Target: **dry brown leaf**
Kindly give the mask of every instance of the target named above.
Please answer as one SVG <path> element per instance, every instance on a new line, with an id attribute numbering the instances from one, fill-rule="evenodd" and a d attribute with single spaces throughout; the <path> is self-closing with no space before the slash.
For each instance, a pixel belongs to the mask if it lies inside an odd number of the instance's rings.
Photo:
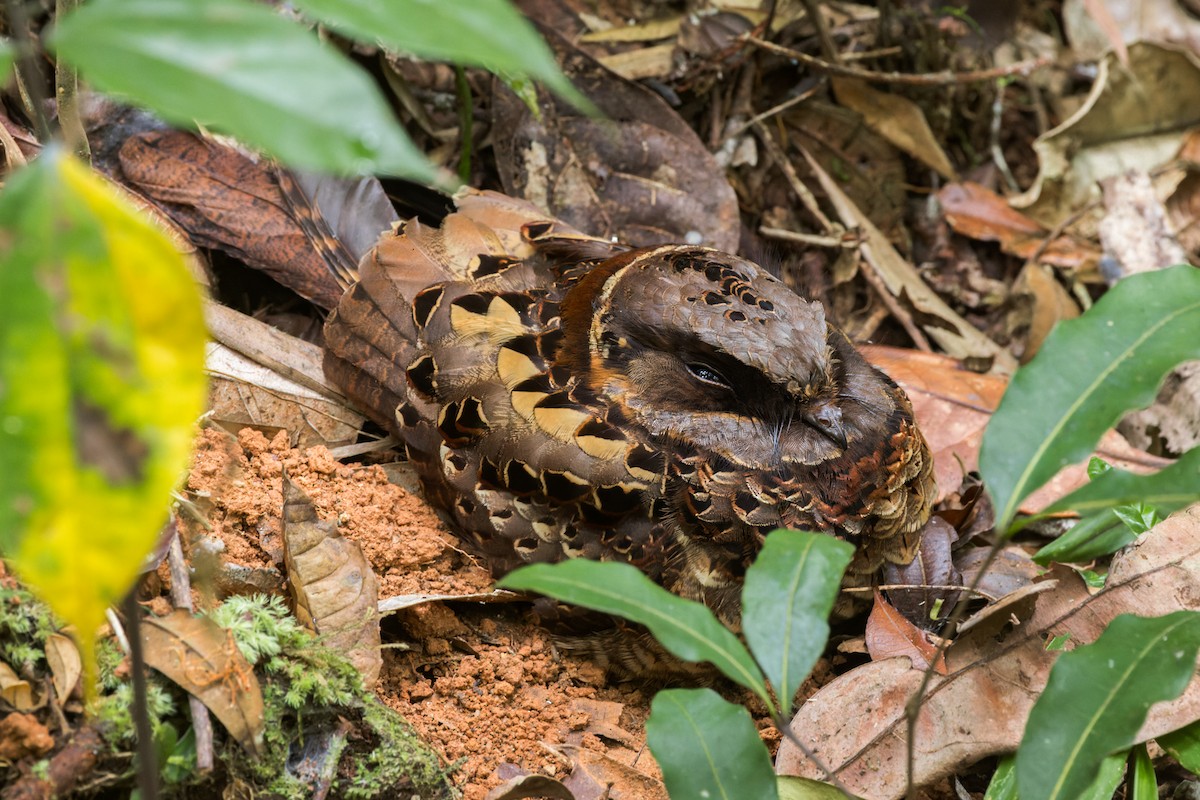
<path id="1" fill-rule="evenodd" d="M 526 199 L 576 227 L 598 237 L 616 237 L 635 246 L 690 241 L 732 251 L 738 247 L 740 227 L 737 199 L 721 168 L 691 128 L 658 94 L 611 72 L 551 30 L 542 29 L 568 78 L 604 112 L 606 119 L 587 117 L 539 88 L 540 119 L 535 118 L 523 101 L 497 81 L 494 103 L 495 154 L 506 193 Z"/>
<path id="2" fill-rule="evenodd" d="M 1027 262 L 1014 285 L 1014 292 L 1029 295 L 1033 300 L 1025 348 L 1021 355 L 1021 363 L 1026 363 L 1036 354 L 1045 338 L 1060 320 L 1076 318 L 1079 314 L 1079 307 L 1061 284 L 1053 278 L 1049 268 L 1037 263 Z"/>
<path id="3" fill-rule="evenodd" d="M 511 779 L 489 791 L 483 800 L 526 800 L 526 798 L 551 798 L 555 800 L 577 800 L 574 794 L 558 780 L 544 775 L 536 774 L 526 774 Z"/>
<path id="4" fill-rule="evenodd" d="M 913 308 L 917 315 L 930 321 L 918 320 L 927 334 L 948 353 L 959 358 L 991 359 L 994 371 L 1010 375 L 1016 369 L 1016 362 L 1011 355 L 951 309 L 930 287 L 870 220 L 861 211 L 841 189 L 839 185 L 807 152 L 803 151 L 807 161 L 838 213 L 843 225 L 859 231 L 862 238 L 861 250 L 867 264 L 876 271 L 887 288 L 894 296 Z"/>
<path id="5" fill-rule="evenodd" d="M 0 662 L 0 699 L 18 711 L 29 711 L 38 707 L 42 704 L 35 698 L 34 688 L 29 682 L 22 678 L 4 662 Z"/>
<path id="6" fill-rule="evenodd" d="M 957 175 L 947 156 L 930 128 L 923 112 L 914 102 L 900 95 L 876 90 L 860 79 L 833 77 L 831 81 L 838 103 L 860 114 L 867 125 L 897 147 L 936 171 L 947 180 L 957 180 Z"/>
<path id="7" fill-rule="evenodd" d="M 133 135 L 120 147 L 120 170 L 128 183 L 156 203 L 200 245 L 219 249 L 262 271 L 323 308 L 335 307 L 343 291 L 319 248 L 295 218 L 267 162 L 256 163 L 234 149 L 181 131 L 155 131 Z M 355 263 L 345 255 L 352 270 Z"/>
<path id="8" fill-rule="evenodd" d="M 1003 197 L 976 182 L 949 183 L 937 193 L 945 219 L 955 232 L 972 239 L 997 242 L 1003 251 L 1027 260 L 1037 255 L 1040 263 L 1081 271 L 1086 269 L 1094 272 L 1101 253 L 1095 246 L 1064 234 L 1047 243 L 1050 233 L 1033 219 L 1011 207 Z"/>
<path id="9" fill-rule="evenodd" d="M 575 698 L 570 703 L 571 712 L 586 714 L 587 720 L 578 732 L 592 734 L 631 747 L 637 738 L 620 726 L 620 719 L 626 705 L 622 703 L 586 698 Z"/>
<path id="10" fill-rule="evenodd" d="M 978 454 L 984 430 L 1007 385 L 1006 379 L 998 376 L 973 373 L 961 367 L 956 359 L 944 355 L 872 345 L 861 348 L 868 360 L 902 386 L 912 401 L 916 418 L 934 456 L 939 500 L 957 489 L 964 473 L 978 469 Z M 1119 468 L 1143 474 L 1158 471 L 1172 462 L 1133 448 L 1116 431 L 1108 431 L 1095 450 L 1097 455 Z M 1070 465 L 1022 502 L 1021 513 L 1036 513 L 1087 483 L 1086 464 Z"/>
<path id="11" fill-rule="evenodd" d="M 305 626 L 321 636 L 326 645 L 339 651 L 358 669 L 368 691 L 376 685 L 382 665 L 377 579 L 357 544 L 340 535 L 335 522 L 320 520 L 310 499 L 284 474 L 283 528 L 284 552 L 289 588 L 296 603 L 296 615 Z"/>
<path id="12" fill-rule="evenodd" d="M 1016 749 L 1030 709 L 1043 689 L 1057 652 L 1046 650 L 1045 641 L 1065 634 L 1075 645 L 1093 642 L 1111 620 L 1122 612 L 1154 617 L 1182 609 L 1196 610 L 1200 589 L 1200 505 L 1170 517 L 1114 558 L 1105 590 L 1093 596 L 1077 574 L 1062 567 L 1053 574 L 1058 582 L 1054 589 L 1036 595 L 1034 613 L 1027 623 L 1012 627 L 1004 615 L 993 615 L 990 624 L 979 625 L 962 635 L 946 653 L 949 676 L 935 676 L 921 708 L 915 745 L 915 781 L 922 785 L 984 757 Z M 852 791 L 872 800 L 901 797 L 906 787 L 906 704 L 922 680 L 922 672 L 910 668 L 906 657 L 868 663 L 825 686 L 802 707 L 793 720 L 793 729 Z M 1194 679 L 1179 699 L 1153 706 L 1136 740 L 1141 741 L 1176 729 L 1200 717 L 1200 680 Z M 820 778 L 822 772 L 786 741 L 781 747 L 775 766 L 780 773 Z"/>
<path id="13" fill-rule="evenodd" d="M 603 753 L 581 748 L 573 752 L 574 770 L 564 783 L 572 792 L 577 800 L 668 800 L 667 790 L 660 779 Z M 646 756 L 647 767 L 654 768 L 653 760 Z"/>
<path id="14" fill-rule="evenodd" d="M 936 656 L 937 646 L 929 640 L 926 633 L 917 627 L 883 598 L 880 592 L 875 590 L 875 601 L 865 627 L 865 643 L 872 660 L 883 660 L 894 657 L 908 657 L 914 669 L 925 670 Z M 940 674 L 946 674 L 945 658 L 938 658 L 936 671 Z"/>
<path id="15" fill-rule="evenodd" d="M 231 633 L 207 618 L 194 616 L 186 610 L 178 609 L 165 617 L 146 617 L 141 625 L 146 663 L 202 701 L 249 754 L 260 755 L 264 726 L 264 705 L 260 687 L 252 667 L 242 655 Z"/>
<path id="16" fill-rule="evenodd" d="M 78 683 L 82 673 L 82 664 L 77 645 L 70 637 L 56 633 L 48 637 L 45 644 L 46 659 L 51 673 L 57 699 L 60 704 L 65 703 Z"/>

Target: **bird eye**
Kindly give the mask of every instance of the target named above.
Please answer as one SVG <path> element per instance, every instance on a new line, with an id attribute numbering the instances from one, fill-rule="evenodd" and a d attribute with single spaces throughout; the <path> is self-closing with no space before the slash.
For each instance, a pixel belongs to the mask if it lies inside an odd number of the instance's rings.
<path id="1" fill-rule="evenodd" d="M 721 374 L 711 367 L 701 363 L 692 362 L 685 365 L 694 378 L 702 382 L 725 388 L 731 388 L 730 384 Z"/>

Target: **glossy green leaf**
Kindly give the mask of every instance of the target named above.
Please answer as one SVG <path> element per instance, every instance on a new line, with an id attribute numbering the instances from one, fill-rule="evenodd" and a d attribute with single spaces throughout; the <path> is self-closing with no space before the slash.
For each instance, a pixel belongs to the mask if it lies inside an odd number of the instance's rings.
<path id="1" fill-rule="evenodd" d="M 1200 774 L 1200 720 L 1182 728 L 1157 738 L 1157 743 L 1179 762 L 1183 767 L 1196 774 Z"/>
<path id="2" fill-rule="evenodd" d="M 1133 542 L 1137 535 L 1123 523 L 1112 508 L 1106 510 L 1081 520 L 1065 533 L 1036 552 L 1032 558 L 1037 564 L 1046 565 L 1052 562 L 1085 562 L 1112 553 Z"/>
<path id="3" fill-rule="evenodd" d="M 1101 762 L 1096 779 L 1081 794 L 1078 800 L 1112 800 L 1124 776 L 1126 768 L 1127 755 L 1124 751 L 1107 757 Z"/>
<path id="4" fill-rule="evenodd" d="M 196 418 L 202 413 L 206 394 L 204 367 L 205 332 L 199 292 L 179 253 L 157 227 L 138 214 L 121 195 L 60 149 L 48 148 L 32 166 L 15 172 L 0 195 L 0 380 L 0 552 L 62 618 L 75 626 L 82 656 L 90 673 L 93 636 L 108 606 L 126 595 L 167 519 L 170 492 L 185 473 Z"/>
<path id="5" fill-rule="evenodd" d="M 985 792 L 984 800 L 1017 800 L 1017 793 L 1015 763 L 1015 755 L 1007 755 L 1000 760 Z"/>
<path id="6" fill-rule="evenodd" d="M 857 796 L 847 794 L 833 785 L 805 778 L 781 775 L 777 777 L 777 789 L 780 800 L 858 800 Z"/>
<path id="7" fill-rule="evenodd" d="M 295 166 L 338 173 L 388 173 L 429 181 L 437 172 L 410 141 L 366 73 L 303 27 L 281 16 L 266 5 L 243 0 L 90 0 L 59 22 L 50 40 L 59 57 L 77 67 L 88 81 L 100 89 L 128 97 L 179 125 L 202 124 L 232 135 Z"/>
<path id="8" fill-rule="evenodd" d="M 1126 797 L 1130 800 L 1158 800 L 1158 794 L 1157 777 L 1146 746 L 1143 742 L 1134 747 L 1129 755 L 1130 772 Z"/>
<path id="9" fill-rule="evenodd" d="M 543 82 L 561 96 L 582 107 L 591 105 L 560 71 L 550 49 L 531 23 L 507 0 L 473 0 L 469 3 L 419 0 L 392 0 L 386 3 L 357 0 L 296 0 L 295 5 L 309 15 L 348 36 L 427 59 L 440 60 L 507 73 L 527 74 Z"/>
<path id="10" fill-rule="evenodd" d="M 743 591 L 743 632 L 752 652 L 776 690 L 785 717 L 790 715 L 792 698 L 822 653 L 829 635 L 828 617 L 840 590 L 842 575 L 854 554 L 854 546 L 824 534 L 785 530 L 777 530 L 768 535 L 759 556 L 747 571 Z"/>
<path id="11" fill-rule="evenodd" d="M 1065 466 L 1086 459 L 1102 435 L 1127 410 L 1151 403 L 1165 374 L 1181 361 L 1200 357 L 1200 271 L 1187 265 L 1130 276 L 1119 283 L 1078 319 L 1059 322 L 1031 362 L 1017 371 L 987 428 L 980 453 L 980 468 L 996 509 L 997 529 L 1007 530 L 1021 501 Z"/>
<path id="12" fill-rule="evenodd" d="M 1200 612 L 1182 611 L 1161 617 L 1145 618 L 1123 615 L 1116 618 L 1095 642 L 1061 655 L 1052 668 L 1046 688 L 1031 711 L 1017 755 L 1018 786 L 1022 800 L 1056 800 L 1078 797 L 1095 779 L 1105 756 L 1130 747 L 1152 704 L 1177 697 L 1190 682 L 1200 644 Z"/>
<path id="13" fill-rule="evenodd" d="M 10 77 L 10 72 L 15 59 L 15 51 L 12 45 L 7 39 L 0 37 L 0 88 L 9 82 Z"/>
<path id="14" fill-rule="evenodd" d="M 1168 514 L 1200 499 L 1200 447 L 1185 452 L 1176 462 L 1156 473 L 1142 475 L 1114 469 L 1106 472 L 1052 505 L 1046 513 L 1072 510 L 1086 516 L 1113 507 L 1143 503 L 1154 507 L 1160 514 Z M 1138 525 L 1142 523 L 1131 515 L 1128 521 Z"/>
<path id="15" fill-rule="evenodd" d="M 671 798 L 707 798 L 711 800 L 775 800 L 778 796 L 775 776 L 768 753 L 748 712 L 744 707 L 730 703 L 709 689 L 672 689 L 659 692 L 654 698 L 646 725 L 647 743 L 662 771 L 664 783 Z"/>
<path id="16" fill-rule="evenodd" d="M 633 566 L 621 563 L 572 559 L 556 564 L 535 564 L 515 570 L 497 583 L 498 587 L 512 590 L 537 592 L 568 603 L 619 616 L 647 627 L 659 642 L 677 657 L 687 661 L 709 661 L 729 678 L 754 692 L 772 706 L 761 672 L 746 649 L 733 633 L 719 622 L 708 608 L 698 603 L 678 597 L 655 584 Z"/>

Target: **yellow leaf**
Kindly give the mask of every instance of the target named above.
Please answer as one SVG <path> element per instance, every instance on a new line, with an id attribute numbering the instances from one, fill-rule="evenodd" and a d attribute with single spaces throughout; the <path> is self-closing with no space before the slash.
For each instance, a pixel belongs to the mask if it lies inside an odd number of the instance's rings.
<path id="1" fill-rule="evenodd" d="M 35 164 L 16 173 L 0 193 L 0 444 L 0 548 L 23 579 L 78 631 L 85 668 L 92 675 L 93 637 L 107 607 L 128 593 L 167 518 L 169 493 L 186 468 L 194 421 L 202 411 L 205 397 L 203 365 L 205 336 L 199 293 L 177 251 L 166 238 L 95 174 L 60 150 L 46 150 Z"/>

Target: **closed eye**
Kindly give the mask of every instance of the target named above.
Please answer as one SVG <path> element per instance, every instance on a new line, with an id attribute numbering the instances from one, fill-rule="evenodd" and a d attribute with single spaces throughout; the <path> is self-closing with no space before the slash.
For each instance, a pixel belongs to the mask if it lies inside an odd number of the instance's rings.
<path id="1" fill-rule="evenodd" d="M 693 377 L 702 382 L 715 386 L 728 389 L 732 388 L 729 382 L 716 370 L 706 364 L 695 362 L 690 362 L 685 365 Z"/>

